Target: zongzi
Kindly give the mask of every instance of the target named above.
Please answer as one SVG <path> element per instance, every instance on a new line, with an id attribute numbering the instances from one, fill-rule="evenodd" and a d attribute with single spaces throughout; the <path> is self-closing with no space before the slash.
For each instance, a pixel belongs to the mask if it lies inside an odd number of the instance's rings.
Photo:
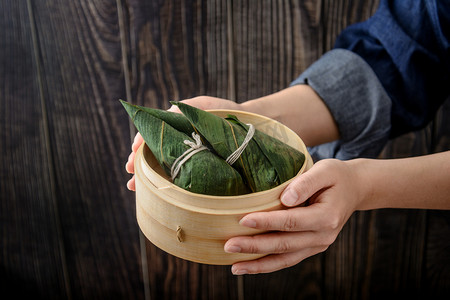
<path id="1" fill-rule="evenodd" d="M 166 111 L 138 106 L 121 101 L 144 140 L 165 172 L 172 177 L 174 184 L 192 192 L 213 195 L 237 195 L 268 190 L 294 177 L 301 169 L 305 160 L 305 154 L 276 139 L 254 128 L 253 124 L 245 124 L 233 115 L 223 118 L 180 102 L 171 102 L 177 105 L 183 114 L 179 114 Z"/>
<path id="2" fill-rule="evenodd" d="M 178 122 L 178 128 L 188 128 L 187 124 L 182 122 L 183 116 L 180 114 L 175 114 L 169 117 L 170 112 L 155 112 L 154 110 L 130 104 L 122 100 L 122 103 L 147 145 L 154 155 L 156 159 L 168 175 L 173 175 L 174 168 L 176 170 L 175 162 L 187 152 L 197 146 L 201 147 L 200 141 L 190 137 L 185 133 L 174 128 L 176 125 L 172 126 L 157 116 L 161 117 L 169 121 L 173 124 Z M 190 158 L 185 161 L 179 169 L 179 173 L 173 178 L 174 184 L 191 192 L 219 196 L 244 194 L 249 192 L 240 174 L 222 159 L 208 150 L 201 149 Z M 195 133 L 191 126 L 192 131 Z"/>
<path id="3" fill-rule="evenodd" d="M 258 192 L 272 188 L 294 177 L 300 170 L 305 160 L 305 155 L 301 152 L 262 132 L 256 130 L 239 158 L 233 165 L 243 177 L 253 192 Z M 207 140 L 219 156 L 226 159 L 236 151 L 246 138 L 249 130 L 249 126 L 239 121 L 236 117 L 231 115 L 224 119 L 210 113 L 181 102 L 172 102 L 172 104 L 177 105 L 181 111 L 187 118 L 201 135 Z"/>

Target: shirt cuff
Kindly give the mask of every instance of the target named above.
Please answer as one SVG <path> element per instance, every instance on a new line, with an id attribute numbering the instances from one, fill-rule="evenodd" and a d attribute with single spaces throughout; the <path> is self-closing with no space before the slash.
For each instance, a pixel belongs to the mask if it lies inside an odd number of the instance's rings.
<path id="1" fill-rule="evenodd" d="M 372 158 L 378 156 L 388 139 L 391 126 L 391 100 L 370 66 L 358 55 L 348 50 L 342 49 L 335 49 L 328 52 L 312 65 L 294 81 L 290 85 L 305 84 L 311 86 L 324 102 L 330 111 L 337 124 L 340 135 L 340 140 L 309 148 L 311 156 L 316 160 L 333 157 L 344 160 L 360 157 Z"/>

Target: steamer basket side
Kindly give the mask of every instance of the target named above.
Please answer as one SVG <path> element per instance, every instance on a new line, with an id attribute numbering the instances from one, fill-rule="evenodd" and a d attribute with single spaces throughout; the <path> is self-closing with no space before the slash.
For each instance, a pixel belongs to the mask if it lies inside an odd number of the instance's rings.
<path id="1" fill-rule="evenodd" d="M 263 255 L 237 254 L 225 253 L 223 249 L 226 240 L 234 236 L 245 235 L 254 235 L 262 232 L 250 228 L 246 228 L 239 225 L 239 220 L 246 214 L 257 211 L 266 211 L 284 209 L 278 197 L 292 179 L 270 190 L 251 194 L 230 197 L 202 195 L 189 192 L 176 186 L 171 182 L 145 144 L 144 142 L 137 152 L 135 160 L 136 184 L 136 206 L 138 223 L 145 236 L 155 245 L 164 251 L 181 258 L 196 262 L 217 265 L 225 265 L 240 261 L 256 259 Z M 312 161 L 302 140 L 291 130 L 279 122 L 255 114 L 233 111 L 210 111 L 220 116 L 234 114 L 243 122 L 255 124 L 256 128 L 270 135 L 274 135 L 287 144 L 305 153 L 306 159 L 304 164 L 298 175 L 308 170 L 312 165 Z"/>

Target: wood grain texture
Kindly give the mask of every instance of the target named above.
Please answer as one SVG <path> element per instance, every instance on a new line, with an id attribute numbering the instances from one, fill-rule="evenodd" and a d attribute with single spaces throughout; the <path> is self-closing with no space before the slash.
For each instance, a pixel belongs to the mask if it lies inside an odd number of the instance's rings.
<path id="1" fill-rule="evenodd" d="M 127 119 L 118 100 L 124 95 L 124 82 L 121 65 L 121 51 L 115 1 L 72 1 L 68 3 L 63 1 L 31 1 L 31 10 L 34 17 L 37 35 L 37 49 L 41 66 L 42 92 L 47 111 L 50 147 L 54 163 L 56 199 L 59 210 L 71 294 L 72 298 L 142 298 L 143 294 L 139 254 L 138 229 L 136 223 L 132 194 L 126 191 L 123 164 L 130 150 L 124 142 L 130 140 Z"/>
<path id="2" fill-rule="evenodd" d="M 145 3 L 141 1 L 131 0 L 129 4 L 127 18 L 128 22 L 127 33 L 129 39 L 126 46 L 129 55 L 130 83 L 132 94 L 132 101 L 137 104 L 158 108 L 166 108 L 170 106 L 169 101 L 184 99 L 203 94 L 228 98 L 227 32 L 226 1 L 203 1 L 197 0 L 169 1 L 153 1 Z"/>
<path id="3" fill-rule="evenodd" d="M 31 295 L 39 299 L 55 299 L 67 297 L 64 250 L 61 241 L 59 218 L 55 204 L 57 200 L 54 190 L 55 175 L 51 167 L 51 158 L 47 148 L 47 129 L 39 84 L 39 70 L 34 51 L 33 40 L 33 25 L 29 15 L 26 1 L 15 1 L 9 2 L 1 1 L 0 6 L 0 90 L 2 96 L 0 114 L 0 198 L 0 229 L 0 291 L 19 298 L 25 298 Z"/>
<path id="4" fill-rule="evenodd" d="M 448 299 L 450 294 L 449 214 L 443 211 L 387 210 L 354 213 L 328 251 L 307 259 L 296 266 L 275 273 L 238 277 L 231 275 L 229 266 L 213 266 L 191 263 L 164 253 L 145 239 L 140 240 L 136 221 L 134 195 L 126 190 L 125 183 L 129 177 L 123 169 L 134 131 L 118 100 L 122 98 L 137 104 L 166 109 L 170 100 L 178 100 L 200 95 L 216 96 L 241 101 L 269 94 L 285 87 L 308 66 L 333 46 L 335 38 L 345 26 L 368 18 L 376 9 L 379 1 L 327 0 L 290 1 L 206 0 L 69 0 L 30 1 L 0 1 L 0 130 L 0 233 L 0 292 L 28 298 L 57 299 L 87 299 L 98 298 L 131 299 L 371 299 L 389 298 Z M 438 113 L 433 123 L 423 130 L 405 135 L 389 143 L 382 154 L 384 158 L 404 157 L 450 150 L 449 100 Z"/>
<path id="5" fill-rule="evenodd" d="M 367 0 L 362 1 L 348 0 L 335 1 L 331 0 L 322 0 L 320 6 L 322 11 L 321 15 L 323 45 L 322 52 L 330 51 L 333 47 L 337 36 L 348 26 L 357 22 L 361 22 L 369 18 L 377 10 L 380 0 L 371 1 Z"/>
<path id="6" fill-rule="evenodd" d="M 447 299 L 450 294 L 450 258 L 449 254 L 450 244 L 448 237 L 450 234 L 450 213 L 447 211 L 429 211 L 427 214 L 427 228 L 425 246 L 425 258 L 424 256 L 425 263 L 423 267 L 423 280 L 421 283 L 423 290 L 421 294 L 433 299 Z"/>
<path id="7" fill-rule="evenodd" d="M 233 37 L 234 49 L 236 98 L 240 102 L 269 94 L 286 87 L 296 76 L 300 71 L 304 69 L 320 56 L 319 22 L 317 22 L 319 5 L 317 1 L 232 1 L 233 25 Z"/>
<path id="8" fill-rule="evenodd" d="M 240 102 L 266 95 L 287 87 L 296 77 L 324 53 L 332 48 L 337 35 L 348 25 L 365 20 L 373 14 L 378 6 L 378 1 L 267 1 L 232 1 L 233 35 L 236 89 L 237 99 Z"/>

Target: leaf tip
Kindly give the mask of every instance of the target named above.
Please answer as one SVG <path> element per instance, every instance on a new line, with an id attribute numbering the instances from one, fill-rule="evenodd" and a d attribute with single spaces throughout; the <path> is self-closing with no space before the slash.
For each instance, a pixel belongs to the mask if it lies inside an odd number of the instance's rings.
<path id="1" fill-rule="evenodd" d="M 131 104 L 130 103 L 125 101 L 121 99 L 119 99 L 120 103 L 126 108 L 127 106 L 131 106 Z"/>

